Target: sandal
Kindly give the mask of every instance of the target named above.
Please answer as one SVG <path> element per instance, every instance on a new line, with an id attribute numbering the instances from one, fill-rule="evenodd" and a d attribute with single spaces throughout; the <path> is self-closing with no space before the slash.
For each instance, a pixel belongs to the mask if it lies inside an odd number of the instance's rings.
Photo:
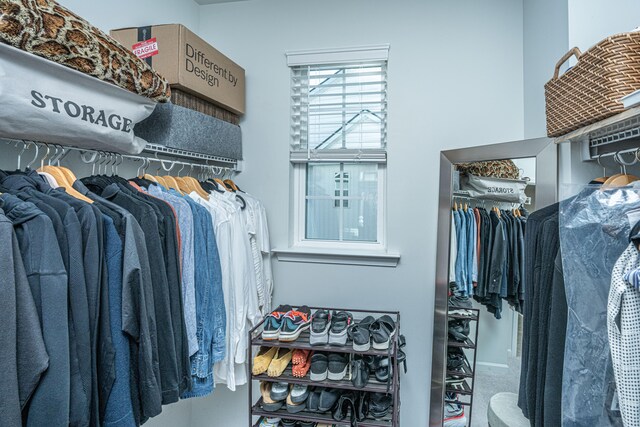
<path id="1" fill-rule="evenodd" d="M 333 419 L 337 421 L 342 421 L 346 419 L 349 413 L 355 413 L 355 401 L 356 399 L 355 392 L 351 391 L 346 391 L 341 395 L 336 404 L 333 410 L 332 415 Z"/>
<path id="2" fill-rule="evenodd" d="M 283 348 L 278 348 L 277 352 L 271 362 L 269 366 L 267 371 L 267 375 L 271 377 L 279 377 L 284 371 L 288 365 L 291 360 L 291 358 L 294 350 Z"/>
<path id="3" fill-rule="evenodd" d="M 376 320 L 371 316 L 367 316 L 362 320 L 358 323 L 351 326 L 348 330 L 348 334 L 349 338 L 353 341 L 353 347 L 354 351 L 364 352 L 369 350 L 371 345 L 371 334 L 369 329 L 371 325 Z"/>
<path id="4" fill-rule="evenodd" d="M 373 348 L 377 350 L 385 350 L 390 347 L 391 341 L 396 332 L 396 325 L 392 318 L 388 315 L 384 315 L 370 325 L 370 330 L 373 341 Z"/>
<path id="5" fill-rule="evenodd" d="M 292 373 L 294 377 L 302 378 L 306 376 L 311 366 L 312 352 L 306 350 L 306 359 L 302 363 L 294 364 L 292 369 Z M 294 355 L 295 358 L 295 352 Z"/>
<path id="6" fill-rule="evenodd" d="M 373 418 L 378 419 L 383 418 L 389 414 L 393 401 L 391 394 L 377 393 L 371 393 L 369 403 L 369 413 Z"/>
<path id="7" fill-rule="evenodd" d="M 293 353 L 292 360 L 292 364 L 295 365 L 306 363 L 307 358 L 309 354 L 310 350 L 308 350 L 296 349 Z"/>
<path id="8" fill-rule="evenodd" d="M 267 371 L 272 360 L 277 351 L 277 347 L 261 347 L 259 351 L 254 358 L 252 370 L 252 375 L 260 375 Z"/>

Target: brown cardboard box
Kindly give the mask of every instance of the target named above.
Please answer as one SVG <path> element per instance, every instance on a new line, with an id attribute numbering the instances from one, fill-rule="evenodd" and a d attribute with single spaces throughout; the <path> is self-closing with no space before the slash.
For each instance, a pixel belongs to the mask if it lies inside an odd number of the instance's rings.
<path id="1" fill-rule="evenodd" d="M 147 27 L 114 29 L 110 31 L 110 35 L 126 47 L 134 49 L 134 45 L 139 45 L 140 50 L 146 52 L 142 56 L 155 70 L 168 80 L 171 86 L 193 94 L 223 107 L 237 114 L 245 114 L 245 70 L 185 27 L 179 24 L 168 24 Z M 147 44 L 139 43 L 150 40 Z"/>

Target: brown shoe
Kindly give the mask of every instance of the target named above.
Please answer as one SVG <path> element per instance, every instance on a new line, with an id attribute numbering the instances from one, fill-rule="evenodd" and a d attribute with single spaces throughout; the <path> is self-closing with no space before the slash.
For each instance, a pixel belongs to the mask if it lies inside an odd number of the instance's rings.
<path id="1" fill-rule="evenodd" d="M 277 352 L 271 361 L 267 371 L 268 376 L 273 377 L 279 377 L 284 371 L 288 365 L 292 358 L 293 350 L 284 348 L 278 348 Z"/>
<path id="2" fill-rule="evenodd" d="M 272 360 L 277 351 L 277 347 L 261 347 L 259 351 L 254 358 L 253 362 L 252 373 L 254 375 L 258 375 L 262 374 L 267 371 Z"/>

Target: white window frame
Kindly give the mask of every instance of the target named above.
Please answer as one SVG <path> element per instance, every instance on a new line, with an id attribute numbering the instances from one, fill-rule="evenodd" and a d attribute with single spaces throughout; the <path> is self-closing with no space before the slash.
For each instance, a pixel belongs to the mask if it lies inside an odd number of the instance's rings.
<path id="1" fill-rule="evenodd" d="M 293 185 L 292 195 L 293 211 L 292 232 L 293 236 L 292 247 L 320 250 L 330 250 L 334 249 L 370 252 L 381 252 L 386 251 L 386 163 L 378 163 L 377 225 L 377 242 L 359 242 L 328 240 L 306 239 L 306 194 L 306 163 L 298 163 L 293 165 L 293 175 L 292 179 Z M 345 162 L 334 162 L 337 163 L 357 163 L 351 161 Z"/>
<path id="2" fill-rule="evenodd" d="M 387 254 L 387 228 L 386 187 L 387 177 L 386 146 L 384 152 L 384 161 L 374 160 L 378 167 L 377 222 L 377 242 L 364 242 L 342 241 L 311 239 L 306 239 L 306 212 L 307 162 L 291 162 L 292 168 L 292 182 L 290 196 L 292 221 L 290 223 L 290 246 L 292 250 L 311 251 L 308 253 L 352 254 L 382 254 L 386 258 L 392 259 L 390 266 L 395 266 L 400 258 L 397 254 Z M 382 45 L 309 51 L 300 51 L 287 53 L 287 65 L 291 67 L 305 65 L 342 64 L 346 65 L 370 61 L 388 61 L 389 44 Z M 323 162 L 353 164 L 359 160 L 336 159 L 331 161 L 325 160 Z M 382 265 L 375 262 L 371 264 L 367 262 L 363 265 Z M 311 158 L 307 163 L 317 163 Z M 283 249 L 282 253 L 292 253 Z M 363 262 L 354 262 L 355 265 Z M 285 259 L 291 261 L 295 259 Z"/>

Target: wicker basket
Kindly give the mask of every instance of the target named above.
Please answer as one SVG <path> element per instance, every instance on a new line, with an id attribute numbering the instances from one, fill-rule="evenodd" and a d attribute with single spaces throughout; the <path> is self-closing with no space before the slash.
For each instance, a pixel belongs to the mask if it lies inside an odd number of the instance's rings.
<path id="1" fill-rule="evenodd" d="M 600 42 L 582 54 L 578 48 L 574 48 L 562 57 L 556 66 L 554 76 L 545 86 L 547 127 L 548 136 L 553 137 L 559 136 L 614 115 L 624 110 L 623 104 L 619 101 L 622 97 L 640 89 L 640 32 L 631 32 L 612 36 Z M 572 56 L 578 59 L 577 64 L 558 78 L 560 66 Z"/>

